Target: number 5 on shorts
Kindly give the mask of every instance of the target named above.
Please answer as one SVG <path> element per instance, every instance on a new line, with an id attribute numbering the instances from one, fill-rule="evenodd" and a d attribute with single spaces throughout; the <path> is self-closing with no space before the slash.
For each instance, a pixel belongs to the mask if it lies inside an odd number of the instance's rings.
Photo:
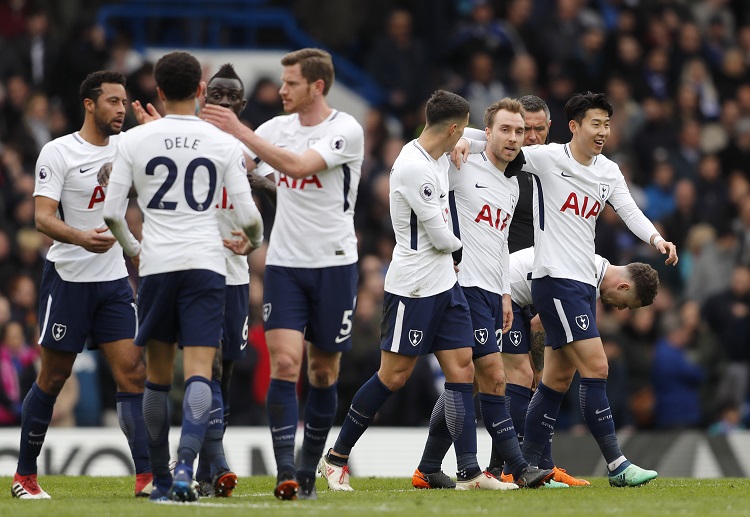
<path id="1" fill-rule="evenodd" d="M 356 305 L 356 297 L 355 297 L 352 305 L 353 309 L 345 310 L 342 317 L 342 326 L 340 330 L 338 335 L 335 340 L 336 344 L 341 343 L 351 337 L 352 328 L 353 324 L 351 319 Z"/>

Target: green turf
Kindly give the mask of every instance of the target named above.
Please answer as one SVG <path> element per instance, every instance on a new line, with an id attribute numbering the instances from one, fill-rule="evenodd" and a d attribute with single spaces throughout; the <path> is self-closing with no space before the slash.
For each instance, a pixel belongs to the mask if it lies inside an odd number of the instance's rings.
<path id="1" fill-rule="evenodd" d="M 197 503 L 187 504 L 170 503 L 156 504 L 132 497 L 133 482 L 131 478 L 45 476 L 39 479 L 43 487 L 54 499 L 46 501 L 22 501 L 13 499 L 10 494 L 11 477 L 0 477 L 0 516 L 36 517 L 129 516 L 147 517 L 152 515 L 165 516 L 276 516 L 333 517 L 341 515 L 354 515 L 358 517 L 407 515 L 415 517 L 484 515 L 522 517 L 541 515 L 552 517 L 571 515 L 620 515 L 629 517 L 687 515 L 713 516 L 717 515 L 750 516 L 750 479 L 696 479 L 673 478 L 658 479 L 641 488 L 610 488 L 605 478 L 592 478 L 592 487 L 548 490 L 520 490 L 509 492 L 483 492 L 429 491 L 412 489 L 408 479 L 380 478 L 352 478 L 352 484 L 356 491 L 352 493 L 333 493 L 323 489 L 324 481 L 318 480 L 319 497 L 317 501 L 281 502 L 272 496 L 273 479 L 269 477 L 242 478 L 232 498 L 222 499 L 206 498 Z"/>

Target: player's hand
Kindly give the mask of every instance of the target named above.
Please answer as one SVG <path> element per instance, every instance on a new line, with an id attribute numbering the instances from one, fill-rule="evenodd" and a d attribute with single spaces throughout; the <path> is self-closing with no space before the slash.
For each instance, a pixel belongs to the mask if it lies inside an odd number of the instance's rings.
<path id="1" fill-rule="evenodd" d="M 669 254 L 665 262 L 666 265 L 677 265 L 679 259 L 678 259 L 676 247 L 673 243 L 669 241 L 662 240 L 657 243 L 656 248 L 663 254 Z"/>
<path id="2" fill-rule="evenodd" d="M 201 118 L 211 123 L 220 129 L 240 139 L 242 131 L 252 131 L 239 121 L 239 120 L 234 112 L 228 108 L 222 106 L 209 104 L 205 106 L 201 112 Z"/>
<path id="3" fill-rule="evenodd" d="M 109 180 L 112 170 L 112 166 L 113 166 L 112 162 L 108 162 L 103 164 L 97 174 L 97 181 L 100 186 L 104 188 L 108 187 Z"/>
<path id="4" fill-rule="evenodd" d="M 533 374 L 532 385 L 531 387 L 532 391 L 536 391 L 537 388 L 541 382 L 542 378 L 543 371 L 541 370 L 535 370 L 532 366 Z"/>
<path id="5" fill-rule="evenodd" d="M 506 334 L 511 328 L 513 323 L 513 313 L 511 296 L 508 294 L 503 294 L 502 299 L 503 323 L 502 334 Z"/>
<path id="6" fill-rule="evenodd" d="M 141 105 L 140 101 L 136 100 L 131 103 L 134 115 L 136 118 L 139 124 L 143 124 L 162 118 L 152 103 L 148 103 L 145 108 Z"/>
<path id="7" fill-rule="evenodd" d="M 243 231 L 238 230 L 234 230 L 230 233 L 237 238 L 231 239 L 224 239 L 222 240 L 225 247 L 229 249 L 237 255 L 248 255 L 256 248 L 253 248 L 248 238 Z"/>
<path id="8" fill-rule="evenodd" d="M 468 141 L 462 137 L 458 142 L 450 154 L 450 158 L 456 168 L 460 170 L 461 164 L 466 162 L 469 156 L 470 152 L 470 147 Z"/>
<path id="9" fill-rule="evenodd" d="M 82 232 L 82 238 L 78 245 L 79 245 L 88 251 L 94 253 L 104 253 L 108 251 L 112 248 L 116 241 L 115 237 L 111 235 L 104 235 L 104 233 L 109 232 L 108 227 L 87 230 Z"/>

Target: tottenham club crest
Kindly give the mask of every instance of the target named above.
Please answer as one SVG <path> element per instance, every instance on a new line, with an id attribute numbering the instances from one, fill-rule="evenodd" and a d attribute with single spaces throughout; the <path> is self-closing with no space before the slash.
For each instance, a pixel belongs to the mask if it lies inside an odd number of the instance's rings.
<path id="1" fill-rule="evenodd" d="M 263 306 L 262 313 L 262 317 L 264 322 L 267 322 L 271 313 L 272 308 L 272 304 L 270 303 L 265 303 Z"/>
<path id="2" fill-rule="evenodd" d="M 416 346 L 420 344 L 423 338 L 423 332 L 424 331 L 411 329 L 409 332 L 409 340 L 412 346 Z"/>
<path id="3" fill-rule="evenodd" d="M 508 336 L 510 343 L 516 347 L 520 345 L 522 337 L 522 333 L 520 331 L 514 330 L 516 331 L 509 331 Z"/>
<path id="4" fill-rule="evenodd" d="M 55 323 L 52 327 L 52 335 L 55 341 L 59 341 L 65 336 L 67 328 L 66 325 Z"/>
<path id="5" fill-rule="evenodd" d="M 431 200 L 435 192 L 435 188 L 433 184 L 429 183 L 424 183 L 420 188 L 420 196 L 427 201 Z"/>
<path id="6" fill-rule="evenodd" d="M 610 186 L 607 184 L 600 183 L 599 186 L 599 193 L 602 200 L 605 202 L 608 197 L 610 192 Z"/>
<path id="7" fill-rule="evenodd" d="M 474 335 L 475 339 L 479 344 L 483 345 L 487 342 L 489 334 L 486 328 L 482 328 L 478 329 L 474 329 Z"/>
<path id="8" fill-rule="evenodd" d="M 579 328 L 580 328 L 584 331 L 588 329 L 589 325 L 589 319 L 588 315 L 584 314 L 583 315 L 579 315 L 575 317 L 575 321 Z"/>

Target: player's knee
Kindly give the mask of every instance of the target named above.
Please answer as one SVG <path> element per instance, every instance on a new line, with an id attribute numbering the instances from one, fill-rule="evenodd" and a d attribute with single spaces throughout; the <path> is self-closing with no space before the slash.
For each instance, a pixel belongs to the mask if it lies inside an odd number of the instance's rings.
<path id="1" fill-rule="evenodd" d="M 54 397 L 58 396 L 71 373 L 70 371 L 57 370 L 55 371 L 49 371 L 39 376 L 36 383 L 43 392 Z"/>
<path id="2" fill-rule="evenodd" d="M 586 376 L 591 378 L 602 379 L 606 379 L 608 376 L 608 362 L 605 360 L 601 361 L 597 361 L 589 365 L 588 371 Z M 582 374 L 583 377 L 583 371 Z"/>
<path id="3" fill-rule="evenodd" d="M 334 384 L 338 377 L 338 370 L 334 370 L 333 368 L 320 368 L 312 369 L 312 368 L 308 370 L 308 377 L 311 384 L 316 387 L 321 388 L 325 388 Z"/>
<path id="4" fill-rule="evenodd" d="M 279 354 L 271 358 L 271 370 L 273 378 L 295 381 L 299 376 L 301 366 L 300 362 L 296 360 L 291 356 L 283 354 Z"/>
<path id="5" fill-rule="evenodd" d="M 379 380 L 391 391 L 394 392 L 400 390 L 404 386 L 410 375 L 410 372 L 404 371 L 385 371 L 381 369 L 378 373 Z"/>
<path id="6" fill-rule="evenodd" d="M 139 393 L 143 391 L 146 378 L 146 369 L 144 363 L 139 360 L 134 363 L 130 363 L 113 366 L 113 375 L 119 391 Z"/>

